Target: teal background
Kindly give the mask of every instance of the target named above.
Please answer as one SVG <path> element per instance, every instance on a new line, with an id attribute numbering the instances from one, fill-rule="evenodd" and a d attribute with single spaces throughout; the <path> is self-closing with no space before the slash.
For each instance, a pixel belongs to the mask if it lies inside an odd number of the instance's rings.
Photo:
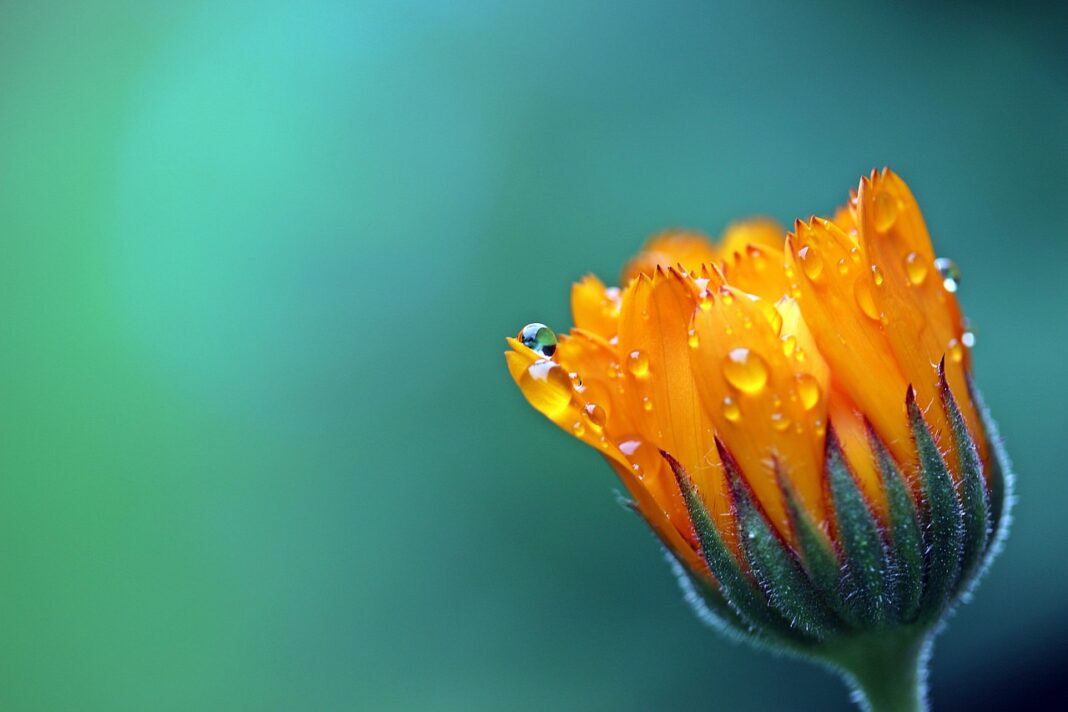
<path id="1" fill-rule="evenodd" d="M 762 212 L 783 220 L 833 210 L 864 171 L 889 163 L 917 193 L 939 250 L 963 268 L 961 300 L 978 329 L 975 369 L 1019 471 L 1015 530 L 1003 557 L 938 642 L 931 683 L 938 708 L 980 707 L 1059 683 L 1068 635 L 1066 368 L 1065 260 L 1068 256 L 1068 67 L 1063 16 L 1034 6 L 983 4 L 750 3 L 116 2 L 0 3 L 0 708 L 9 709 L 291 709 L 446 710 L 847 709 L 844 689 L 831 675 L 727 643 L 699 625 L 684 604 L 650 534 L 614 502 L 615 479 L 599 458 L 530 410 L 504 371 L 503 338 L 535 319 L 566 329 L 568 283 L 589 270 L 611 280 L 648 233 L 675 224 L 717 232 L 732 219 Z"/>

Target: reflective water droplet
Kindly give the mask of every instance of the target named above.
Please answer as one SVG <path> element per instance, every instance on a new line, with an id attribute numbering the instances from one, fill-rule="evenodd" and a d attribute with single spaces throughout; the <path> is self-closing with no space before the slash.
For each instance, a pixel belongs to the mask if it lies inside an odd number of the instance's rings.
<path id="1" fill-rule="evenodd" d="M 720 294 L 721 300 L 724 305 L 729 305 L 733 303 L 734 297 L 732 293 L 729 289 L 725 287 L 720 287 Z"/>
<path id="2" fill-rule="evenodd" d="M 782 337 L 782 343 L 784 355 L 790 357 L 793 353 L 797 343 L 796 336 L 789 334 Z"/>
<path id="3" fill-rule="evenodd" d="M 645 411 L 651 411 L 653 408 L 653 401 L 647 396 L 642 397 L 642 406 Z"/>
<path id="4" fill-rule="evenodd" d="M 732 423 L 737 423 L 741 418 L 741 413 L 739 405 L 730 397 L 726 396 L 723 400 L 723 413 L 725 418 Z"/>
<path id="5" fill-rule="evenodd" d="M 899 202 L 896 196 L 886 191 L 882 191 L 876 197 L 874 203 L 874 215 L 873 215 L 875 227 L 879 232 L 886 232 L 892 227 L 896 220 L 899 212 Z"/>
<path id="6" fill-rule="evenodd" d="M 554 354 L 558 343 L 556 335 L 549 327 L 540 323 L 531 323 L 522 328 L 517 337 L 524 346 L 547 358 Z"/>
<path id="7" fill-rule="evenodd" d="M 659 452 L 637 436 L 630 436 L 619 441 L 617 447 L 630 463 L 633 471 L 638 475 L 639 479 L 643 478 L 647 473 L 656 471 L 662 461 Z"/>
<path id="8" fill-rule="evenodd" d="M 571 400 L 571 382 L 565 370 L 553 361 L 548 359 L 540 359 L 529 366 L 522 376 L 520 385 L 531 405 L 552 419 L 557 419 L 567 410 Z"/>
<path id="9" fill-rule="evenodd" d="M 908 280 L 913 285 L 917 286 L 923 283 L 928 273 L 928 267 L 927 263 L 919 253 L 914 251 L 909 253 L 905 258 L 905 269 Z"/>
<path id="10" fill-rule="evenodd" d="M 943 280 L 943 286 L 947 292 L 954 293 L 958 290 L 961 278 L 961 272 L 958 266 L 951 260 L 947 258 L 937 258 L 934 264 Z"/>
<path id="11" fill-rule="evenodd" d="M 706 289 L 702 289 L 699 294 L 699 300 L 698 302 L 700 309 L 707 312 L 712 309 L 712 297 L 710 292 Z"/>
<path id="12" fill-rule="evenodd" d="M 572 426 L 572 431 L 576 437 L 582 437 L 585 433 L 585 429 L 581 421 L 575 421 Z"/>
<path id="13" fill-rule="evenodd" d="M 961 337 L 961 343 L 966 347 L 970 349 L 974 347 L 976 341 L 976 337 L 974 331 L 965 331 Z"/>
<path id="14" fill-rule="evenodd" d="M 856 245 L 850 248 L 849 256 L 852 262 L 856 264 L 860 264 L 861 258 L 859 249 Z"/>
<path id="15" fill-rule="evenodd" d="M 805 361 L 806 357 L 804 350 L 800 348 L 797 348 L 794 353 L 794 357 L 796 361 L 800 363 Z"/>
<path id="16" fill-rule="evenodd" d="M 598 432 L 604 428 L 607 420 L 607 415 L 604 409 L 600 406 L 594 403 L 586 404 L 584 411 L 592 427 Z"/>
<path id="17" fill-rule="evenodd" d="M 584 384 L 580 375 L 576 372 L 569 372 L 569 378 L 573 386 L 578 392 L 582 392 L 585 388 Z"/>
<path id="18" fill-rule="evenodd" d="M 954 363 L 960 363 L 963 359 L 964 354 L 962 344 L 955 338 L 951 338 L 947 345 L 947 354 Z"/>
<path id="19" fill-rule="evenodd" d="M 826 427 L 821 420 L 816 420 L 814 423 L 814 428 L 817 436 L 822 437 L 826 434 Z"/>
<path id="20" fill-rule="evenodd" d="M 699 338 L 697 332 L 693 329 L 688 330 L 688 335 L 687 342 L 689 347 L 694 349 L 698 348 L 699 344 Z"/>
<path id="21" fill-rule="evenodd" d="M 859 307 L 864 314 L 875 321 L 879 321 L 879 313 L 875 304 L 872 283 L 861 276 L 854 284 L 854 297 Z"/>
<path id="22" fill-rule="evenodd" d="M 806 411 L 811 410 L 816 406 L 819 401 L 820 395 L 820 390 L 818 382 L 816 378 L 810 374 L 798 374 L 797 379 L 798 393 L 803 407 Z"/>
<path id="23" fill-rule="evenodd" d="M 837 263 L 837 267 L 839 274 L 844 276 L 848 273 L 849 269 L 849 262 L 844 258 L 840 258 Z"/>
<path id="24" fill-rule="evenodd" d="M 648 377 L 649 373 L 649 363 L 647 355 L 642 351 L 636 350 L 631 352 L 628 357 L 628 368 L 631 374 L 637 378 L 644 379 Z"/>
<path id="25" fill-rule="evenodd" d="M 807 277 L 814 282 L 820 282 L 822 277 L 824 268 L 823 261 L 817 250 L 812 245 L 805 245 L 798 252 L 798 256 L 801 261 L 802 269 Z"/>
<path id="26" fill-rule="evenodd" d="M 875 286 L 880 286 L 884 283 L 884 279 L 883 275 L 881 271 L 876 264 L 872 264 L 871 269 Z"/>
<path id="27" fill-rule="evenodd" d="M 788 428 L 790 424 L 789 418 L 783 413 L 779 411 L 775 411 L 770 415 L 772 427 L 776 430 L 781 432 Z"/>
<path id="28" fill-rule="evenodd" d="M 723 375 L 729 383 L 743 392 L 751 394 L 759 393 L 767 382 L 768 374 L 768 368 L 764 358 L 744 347 L 738 347 L 730 351 L 723 364 Z"/>

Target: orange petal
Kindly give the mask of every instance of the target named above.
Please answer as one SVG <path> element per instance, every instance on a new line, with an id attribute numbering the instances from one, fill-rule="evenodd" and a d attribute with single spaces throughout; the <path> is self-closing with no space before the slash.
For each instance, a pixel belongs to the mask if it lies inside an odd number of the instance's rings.
<path id="1" fill-rule="evenodd" d="M 608 340 L 616 334 L 620 302 L 618 288 L 607 288 L 598 278 L 591 274 L 586 276 L 572 285 L 571 302 L 574 323 L 576 327 L 599 335 Z"/>
<path id="2" fill-rule="evenodd" d="M 771 249 L 781 253 L 783 247 L 786 231 L 779 223 L 769 218 L 757 217 L 736 222 L 729 225 L 720 238 L 720 245 L 718 251 L 724 261 L 728 261 L 733 254 L 746 254 L 746 248 L 751 246 Z"/>
<path id="3" fill-rule="evenodd" d="M 947 378 L 954 393 L 962 394 L 959 404 L 974 437 L 980 434 L 978 417 L 967 391 L 965 371 L 968 367 L 969 354 L 961 342 L 964 332 L 962 315 L 954 295 L 946 290 L 935 264 L 935 258 L 926 226 L 916 201 L 904 182 L 892 172 L 886 171 L 861 180 L 858 194 L 857 217 L 863 248 L 878 271 L 874 295 L 878 310 L 885 315 L 885 326 L 889 341 L 902 372 L 915 389 L 919 404 L 926 408 L 930 426 L 941 442 L 948 444 L 947 419 L 939 403 L 937 364 L 945 356 Z"/>
<path id="4" fill-rule="evenodd" d="M 672 269 L 667 272 L 657 269 L 652 276 L 640 275 L 624 293 L 620 317 L 619 348 L 629 412 L 634 414 L 638 428 L 632 440 L 645 442 L 669 452 L 682 463 L 703 493 L 716 490 L 722 474 L 719 470 L 710 423 L 699 401 L 690 364 L 690 320 L 696 306 L 692 284 Z M 667 491 L 677 496 L 677 487 L 673 477 L 658 457 L 656 480 Z M 682 499 L 673 497 L 673 515 L 685 522 L 689 521 Z"/>
<path id="5" fill-rule="evenodd" d="M 809 511 L 820 521 L 826 516 L 822 487 L 822 440 L 819 423 L 825 423 L 826 396 L 809 366 L 793 357 L 787 357 L 779 332 L 783 319 L 769 302 L 726 285 L 717 292 L 714 302 L 696 312 L 693 322 L 699 344 L 691 353 L 697 388 L 717 433 L 734 456 L 766 513 L 787 539 L 792 537 L 774 468 L 777 461 Z"/>
<path id="6" fill-rule="evenodd" d="M 694 271 L 704 264 L 710 264 L 717 260 L 717 251 L 707 236 L 696 232 L 680 230 L 662 232 L 648 241 L 641 252 L 627 264 L 622 275 L 622 284 L 626 285 L 631 279 L 641 274 L 652 276 L 658 266 L 667 270 L 681 264 L 687 271 Z"/>
<path id="7" fill-rule="evenodd" d="M 730 253 L 725 259 L 724 274 L 728 283 L 749 293 L 757 295 L 773 303 L 780 298 L 789 294 L 789 285 L 782 268 L 783 254 L 781 247 L 747 245 L 742 250 Z"/>
<path id="8" fill-rule="evenodd" d="M 861 490 L 875 513 L 884 525 L 888 524 L 888 506 L 882 480 L 877 467 L 863 415 L 857 411 L 850 398 L 839 390 L 833 390 L 830 398 L 828 416 L 845 454 L 846 459 L 856 477 Z"/>
<path id="9" fill-rule="evenodd" d="M 815 217 L 810 223 L 797 222 L 795 234 L 788 236 L 786 256 L 787 272 L 803 316 L 821 353 L 831 368 L 836 386 L 841 387 L 872 422 L 877 431 L 900 462 L 910 465 L 915 461 L 907 420 L 904 416 L 904 394 L 908 384 L 900 371 L 885 333 L 872 294 L 875 287 L 868 261 L 863 251 L 833 223 Z"/>

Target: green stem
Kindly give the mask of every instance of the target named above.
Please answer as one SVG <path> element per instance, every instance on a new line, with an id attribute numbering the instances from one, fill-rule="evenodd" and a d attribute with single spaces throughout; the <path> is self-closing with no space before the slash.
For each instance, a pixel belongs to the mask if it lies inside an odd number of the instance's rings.
<path id="1" fill-rule="evenodd" d="M 897 632 L 884 631 L 859 637 L 843 644 L 828 657 L 839 668 L 854 691 L 854 698 L 863 710 L 870 712 L 923 712 L 927 710 L 926 695 L 926 669 L 931 637 L 925 632 L 906 630 Z"/>

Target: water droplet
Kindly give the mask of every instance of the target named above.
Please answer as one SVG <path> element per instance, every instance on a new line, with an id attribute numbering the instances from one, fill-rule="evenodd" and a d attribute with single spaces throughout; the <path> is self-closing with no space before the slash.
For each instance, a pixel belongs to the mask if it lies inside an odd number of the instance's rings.
<path id="1" fill-rule="evenodd" d="M 888 231 L 893 225 L 897 218 L 899 211 L 899 202 L 896 196 L 886 191 L 882 191 L 876 197 L 874 203 L 874 222 L 876 230 L 882 233 Z"/>
<path id="2" fill-rule="evenodd" d="M 630 436 L 618 442 L 617 447 L 630 463 L 633 471 L 638 475 L 639 479 L 643 478 L 648 472 L 655 472 L 661 461 L 660 453 L 650 446 L 638 436 Z"/>
<path id="3" fill-rule="evenodd" d="M 643 409 L 647 412 L 652 411 L 653 407 L 653 403 L 649 396 L 644 396 L 642 399 L 642 405 Z"/>
<path id="4" fill-rule="evenodd" d="M 928 273 L 928 265 L 921 255 L 914 251 L 907 254 L 905 261 L 905 269 L 909 282 L 913 285 L 917 286 L 923 283 Z"/>
<path id="5" fill-rule="evenodd" d="M 826 427 L 824 423 L 820 420 L 816 420 L 814 423 L 814 427 L 817 437 L 823 437 L 826 432 Z"/>
<path id="6" fill-rule="evenodd" d="M 857 303 L 863 313 L 870 318 L 879 322 L 879 313 L 875 304 L 872 283 L 862 276 L 854 284 L 854 296 Z"/>
<path id="7" fill-rule="evenodd" d="M 723 364 L 723 375 L 729 383 L 743 392 L 750 394 L 760 393 L 767 381 L 768 375 L 768 368 L 763 358 L 746 347 L 738 347 L 730 351 Z"/>
<path id="8" fill-rule="evenodd" d="M 822 258 L 813 246 L 807 245 L 801 248 L 798 252 L 798 256 L 801 261 L 802 269 L 807 277 L 814 282 L 820 282 L 822 276 L 824 267 Z"/>
<path id="9" fill-rule="evenodd" d="M 819 401 L 820 395 L 820 390 L 818 382 L 816 378 L 810 374 L 802 373 L 797 376 L 798 393 L 803 407 L 806 411 L 811 410 L 816 406 Z"/>
<path id="10" fill-rule="evenodd" d="M 572 426 L 572 431 L 576 437 L 582 437 L 585 433 L 585 429 L 581 421 L 575 421 Z"/>
<path id="11" fill-rule="evenodd" d="M 713 303 L 711 293 L 706 289 L 702 289 L 699 294 L 699 305 L 700 309 L 707 312 L 711 310 Z"/>
<path id="12" fill-rule="evenodd" d="M 569 378 L 573 386 L 578 392 L 582 392 L 585 388 L 584 384 L 580 375 L 576 372 L 569 372 Z"/>
<path id="13" fill-rule="evenodd" d="M 961 272 L 958 266 L 951 260 L 947 258 L 937 258 L 934 264 L 943 280 L 943 286 L 947 292 L 954 293 L 958 290 L 961 279 Z"/>
<path id="14" fill-rule="evenodd" d="M 553 361 L 548 359 L 540 359 L 529 366 L 521 379 L 520 386 L 532 405 L 551 419 L 557 419 L 566 411 L 571 401 L 571 382 L 565 370 Z"/>
<path id="15" fill-rule="evenodd" d="M 955 338 L 951 338 L 947 345 L 947 354 L 954 363 L 960 363 L 963 359 L 963 348 L 960 342 Z"/>
<path id="16" fill-rule="evenodd" d="M 584 411 L 589 422 L 594 429 L 599 432 L 604 428 L 607 420 L 607 415 L 604 409 L 600 406 L 594 403 L 586 404 Z"/>
<path id="17" fill-rule="evenodd" d="M 649 375 L 649 363 L 648 356 L 642 351 L 637 350 L 630 352 L 628 359 L 628 369 L 633 376 L 640 379 L 646 379 Z"/>
<path id="18" fill-rule="evenodd" d="M 723 400 L 723 413 L 725 418 L 732 423 L 737 423 L 741 418 L 741 413 L 739 405 L 730 397 L 726 396 Z"/>
<path id="19" fill-rule="evenodd" d="M 875 286 L 880 286 L 884 283 L 884 279 L 883 275 L 881 271 L 876 264 L 872 264 L 871 269 Z"/>
<path id="20" fill-rule="evenodd" d="M 776 430 L 781 432 L 788 428 L 790 424 L 789 418 L 783 413 L 779 411 L 775 411 L 770 415 L 772 427 Z"/>
<path id="21" fill-rule="evenodd" d="M 860 264 L 861 258 L 859 249 L 856 245 L 850 248 L 849 256 L 852 262 L 856 264 Z"/>
<path id="22" fill-rule="evenodd" d="M 729 305 L 733 303 L 734 297 L 732 293 L 729 288 L 724 287 L 720 287 L 720 294 L 721 300 L 724 305 Z"/>
<path id="23" fill-rule="evenodd" d="M 849 270 L 849 262 L 844 258 L 838 259 L 837 267 L 839 274 L 843 276 L 847 274 Z"/>
<path id="24" fill-rule="evenodd" d="M 961 343 L 966 347 L 970 349 L 973 348 L 976 342 L 976 337 L 974 331 L 965 331 L 961 337 Z"/>
<path id="25" fill-rule="evenodd" d="M 790 357 L 796 348 L 797 342 L 796 336 L 789 334 L 782 337 L 783 351 L 785 356 Z"/>
<path id="26" fill-rule="evenodd" d="M 556 335 L 549 327 L 540 323 L 531 323 L 523 327 L 518 334 L 518 338 L 521 343 L 541 356 L 548 358 L 554 354 L 558 343 Z"/>
<path id="27" fill-rule="evenodd" d="M 698 348 L 699 344 L 699 338 L 697 332 L 693 329 L 689 329 L 688 334 L 687 343 L 690 348 L 694 349 Z"/>

